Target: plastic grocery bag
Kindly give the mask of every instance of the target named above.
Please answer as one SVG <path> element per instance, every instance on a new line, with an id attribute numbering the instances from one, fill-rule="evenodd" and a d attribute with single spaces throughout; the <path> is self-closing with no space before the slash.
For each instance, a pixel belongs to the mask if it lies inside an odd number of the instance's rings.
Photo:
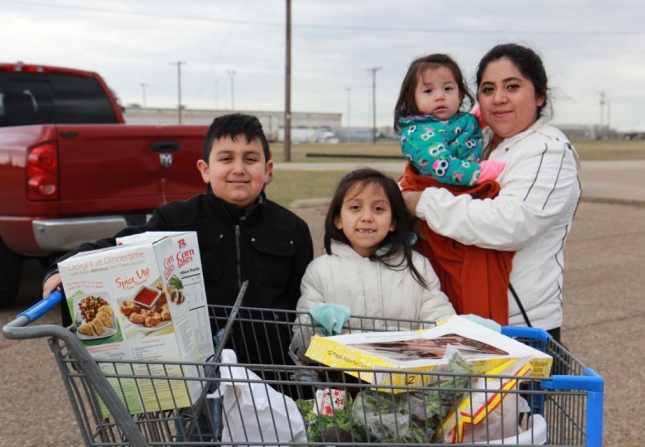
<path id="1" fill-rule="evenodd" d="M 492 441 L 520 434 L 522 431 L 519 426 L 520 414 L 530 410 L 526 401 L 517 394 L 508 391 L 515 390 L 521 377 L 531 375 L 532 369 L 528 357 L 508 361 L 487 373 L 487 376 L 504 376 L 504 378 L 496 377 L 480 377 L 472 385 L 473 392 L 469 393 L 461 402 L 457 410 L 448 415 L 443 424 L 443 437 L 447 442 L 458 443 L 466 443 L 488 441 Z"/>
<path id="2" fill-rule="evenodd" d="M 262 380 L 259 376 L 244 367 L 237 367 L 221 366 L 220 371 L 221 382 L 216 392 L 207 396 L 211 399 L 222 399 L 222 420 L 223 426 L 222 443 L 293 442 L 307 443 L 306 429 L 304 421 L 295 403 L 290 397 L 278 392 L 263 382 L 248 383 L 251 381 Z M 238 361 L 233 350 L 224 349 L 221 356 L 223 364 L 233 364 Z"/>

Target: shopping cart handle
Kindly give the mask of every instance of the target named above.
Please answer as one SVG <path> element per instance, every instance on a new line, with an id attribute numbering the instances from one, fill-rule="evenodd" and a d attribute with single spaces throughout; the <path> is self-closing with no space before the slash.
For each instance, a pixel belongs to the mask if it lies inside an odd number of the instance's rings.
<path id="1" fill-rule="evenodd" d="M 514 338 L 524 338 L 533 339 L 545 344 L 547 343 L 549 338 L 552 338 L 550 334 L 544 330 L 539 328 L 531 327 L 509 326 L 502 326 L 501 331 L 503 335 Z"/>
<path id="2" fill-rule="evenodd" d="M 28 320 L 28 324 L 32 323 L 39 318 L 48 312 L 62 301 L 62 294 L 60 291 L 56 290 L 49 295 L 45 298 L 41 300 L 28 309 L 18 315 L 16 319 L 22 317 L 26 317 Z"/>

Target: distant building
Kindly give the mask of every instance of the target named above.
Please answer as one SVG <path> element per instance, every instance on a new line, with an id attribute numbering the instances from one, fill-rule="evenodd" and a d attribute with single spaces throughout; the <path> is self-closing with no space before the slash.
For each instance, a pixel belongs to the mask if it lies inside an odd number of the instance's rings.
<path id="1" fill-rule="evenodd" d="M 341 127 L 342 114 L 338 113 L 304 112 L 292 112 L 291 125 L 292 133 L 305 134 L 312 133 L 301 129 L 326 130 L 336 129 Z M 177 109 L 167 108 L 143 108 L 138 105 L 130 104 L 125 109 L 124 114 L 126 123 L 131 124 L 174 125 L 178 123 L 179 117 Z M 267 137 L 271 141 L 278 141 L 280 134 L 280 128 L 284 134 L 284 113 L 280 111 L 269 111 L 235 110 L 234 112 L 256 115 L 262 124 Z M 181 124 L 186 125 L 210 125 L 214 118 L 232 112 L 227 110 L 183 109 L 181 115 Z"/>
<path id="2" fill-rule="evenodd" d="M 556 127 L 562 131 L 566 135 L 568 139 L 573 140 L 589 140 L 598 138 L 599 132 L 598 126 L 594 125 L 584 125 L 562 124 L 556 124 Z"/>

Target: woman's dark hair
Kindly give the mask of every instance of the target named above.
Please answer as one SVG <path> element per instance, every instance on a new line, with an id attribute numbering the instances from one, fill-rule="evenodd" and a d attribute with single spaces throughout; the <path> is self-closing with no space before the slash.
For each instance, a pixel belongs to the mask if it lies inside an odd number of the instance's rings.
<path id="1" fill-rule="evenodd" d="M 476 75 L 476 80 L 478 91 L 481 84 L 483 74 L 489 64 L 503 58 L 509 59 L 526 79 L 530 80 L 535 90 L 536 97 L 544 97 L 544 103 L 538 107 L 537 114 L 538 118 L 542 115 L 542 111 L 550 101 L 548 97 L 548 78 L 542 61 L 539 55 L 533 50 L 527 47 L 513 43 L 496 45 L 484 55 L 479 63 Z"/>
<path id="2" fill-rule="evenodd" d="M 215 141 L 223 137 L 228 137 L 235 141 L 243 135 L 249 143 L 257 139 L 259 140 L 262 146 L 265 157 L 265 163 L 271 159 L 271 155 L 268 142 L 259 119 L 255 116 L 237 113 L 232 113 L 215 118 L 208 130 L 203 145 L 203 159 L 207 164 Z"/>
<path id="3" fill-rule="evenodd" d="M 342 205 L 349 190 L 356 185 L 360 185 L 360 191 L 369 185 L 376 185 L 382 187 L 390 203 L 393 221 L 396 225 L 394 230 L 389 232 L 385 239 L 381 242 L 380 247 L 390 247 L 383 253 L 370 256 L 370 260 L 382 262 L 390 268 L 398 270 L 409 268 L 416 281 L 424 287 L 428 284 L 415 267 L 412 261 L 412 246 L 410 238 L 413 233 L 410 216 L 397 183 L 391 178 L 376 170 L 369 168 L 361 168 L 346 174 L 340 181 L 330 204 L 325 220 L 324 246 L 327 253 L 332 255 L 331 244 L 332 239 L 346 244 L 351 245 L 344 232 L 336 227 L 335 223 L 341 212 Z M 399 264 L 390 264 L 391 255 L 396 253 L 402 250 L 403 258 Z"/>
<path id="4" fill-rule="evenodd" d="M 415 93 L 419 76 L 426 70 L 435 68 L 444 67 L 450 70 L 458 86 L 460 94 L 462 95 L 462 102 L 461 106 L 465 106 L 465 110 L 469 110 L 475 102 L 475 98 L 469 89 L 461 71 L 457 63 L 449 56 L 445 54 L 432 54 L 415 59 L 410 65 L 402 83 L 401 88 L 394 112 L 394 129 L 396 132 L 400 131 L 400 127 L 398 123 L 399 118 L 403 116 L 419 115 L 421 112 L 418 110 L 415 99 Z M 465 99 L 469 100 L 465 104 Z"/>

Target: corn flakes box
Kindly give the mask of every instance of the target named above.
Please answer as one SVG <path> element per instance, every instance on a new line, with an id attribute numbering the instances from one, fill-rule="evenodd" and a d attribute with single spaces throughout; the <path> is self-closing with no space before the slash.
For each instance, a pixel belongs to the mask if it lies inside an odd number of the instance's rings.
<path id="1" fill-rule="evenodd" d="M 148 232 L 117 240 L 117 246 L 80 253 L 63 261 L 58 264 L 67 303 L 73 322 L 72 329 L 91 355 L 98 360 L 109 361 L 100 364 L 106 374 L 135 375 L 192 376 L 204 375 L 200 368 L 180 365 L 145 365 L 146 361 L 194 363 L 206 361 L 214 352 L 197 237 L 195 232 Z M 201 383 L 197 381 L 174 380 L 121 379 L 117 385 L 114 378 L 116 391 L 124 401 L 132 414 L 191 406 L 201 393 Z"/>

